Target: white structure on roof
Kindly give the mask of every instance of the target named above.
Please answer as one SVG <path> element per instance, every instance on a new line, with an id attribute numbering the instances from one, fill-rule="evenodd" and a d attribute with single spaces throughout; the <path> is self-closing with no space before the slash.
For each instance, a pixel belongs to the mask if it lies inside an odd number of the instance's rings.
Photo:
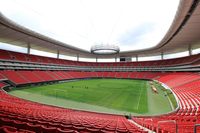
<path id="1" fill-rule="evenodd" d="M 114 45 L 106 44 L 107 45 L 101 44 L 99 45 L 95 45 L 91 47 L 91 53 L 96 54 L 105 54 L 103 55 L 108 54 L 116 54 L 120 52 L 120 48 L 118 46 Z"/>

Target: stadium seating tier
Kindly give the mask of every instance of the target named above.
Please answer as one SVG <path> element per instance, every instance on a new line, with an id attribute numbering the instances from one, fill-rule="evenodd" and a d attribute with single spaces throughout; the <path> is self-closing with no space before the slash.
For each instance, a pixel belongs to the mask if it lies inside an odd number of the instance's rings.
<path id="1" fill-rule="evenodd" d="M 199 73 L 195 72 L 129 72 L 101 71 L 91 72 L 83 71 L 45 70 L 32 70 L 26 69 L 22 70 L 6 69 L 0 69 L 0 89 L 9 84 L 4 80 L 8 80 L 17 86 L 47 82 L 53 82 L 62 80 L 92 78 L 117 78 L 140 79 L 156 80 L 168 86 L 177 97 L 179 106 L 178 110 L 169 114 L 156 116 L 136 117 L 132 116 L 132 120 L 142 126 L 151 130 L 164 133 L 167 132 L 175 132 L 176 128 L 181 133 L 189 133 L 194 131 L 194 125 L 200 123 L 200 78 Z M 91 112 L 66 109 L 45 105 L 24 100 L 9 95 L 5 92 L 1 90 L 0 93 L 0 132 L 79 132 L 117 132 L 121 133 L 130 132 L 147 132 L 127 120 L 124 116 L 96 113 Z M 4 50 L 0 50 L 0 60 L 16 61 L 20 63 L 26 62 L 36 64 L 47 64 L 71 66 L 77 66 L 108 67 L 147 67 L 164 66 L 193 65 L 199 64 L 199 54 L 187 57 L 158 61 L 129 62 L 121 63 L 101 63 L 81 62 L 58 59 L 14 52 Z M 199 128 L 196 130 L 200 132 Z"/>
<path id="2" fill-rule="evenodd" d="M 59 59 L 48 57 L 39 56 L 35 55 L 28 54 L 15 52 L 11 51 L 4 50 L 0 50 L 0 60 L 8 60 L 13 61 L 34 63 L 45 64 L 51 64 L 55 65 L 55 64 L 59 65 L 70 66 L 82 66 L 101 67 L 143 67 L 153 67 L 170 66 L 189 65 L 193 65 L 199 64 L 200 54 L 189 56 L 173 59 L 169 59 L 152 61 L 148 61 L 132 62 L 115 62 L 109 63 L 105 62 L 99 63 L 89 62 L 71 61 L 72 60 Z"/>

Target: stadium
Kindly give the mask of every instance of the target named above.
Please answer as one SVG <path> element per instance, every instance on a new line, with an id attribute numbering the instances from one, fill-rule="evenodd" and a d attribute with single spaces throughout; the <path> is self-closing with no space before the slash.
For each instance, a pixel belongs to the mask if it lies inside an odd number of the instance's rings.
<path id="1" fill-rule="evenodd" d="M 91 45 L 89 50 L 84 49 L 71 43 L 65 43 L 54 37 L 41 33 L 16 22 L 11 19 L 0 10 L 0 116 L 0 132 L 4 133 L 90 133 L 94 132 L 99 133 L 169 133 L 196 133 L 200 132 L 200 44 L 200 5 L 199 0 L 180 0 L 176 11 L 174 17 L 161 40 L 156 44 L 147 48 L 134 49 L 127 44 L 128 50 L 123 50 L 121 45 L 114 43 L 95 43 Z M 120 25 L 116 22 L 107 36 L 114 36 L 116 25 Z M 55 55 L 55 57 L 48 57 L 43 53 L 50 53 Z M 32 54 L 31 50 L 39 50 L 42 54 L 37 53 Z M 25 49 L 25 52 L 16 51 L 19 48 Z M 187 54 L 184 56 L 173 56 L 181 53 Z M 73 57 L 75 59 L 64 59 L 65 56 Z M 173 58 L 165 58 L 170 54 Z M 92 16 L 87 15 L 90 21 Z M 122 16 L 115 17 L 120 20 Z M 131 38 L 138 36 L 134 34 Z M 156 57 L 152 61 L 151 57 Z M 86 10 L 90 9 L 82 7 Z"/>

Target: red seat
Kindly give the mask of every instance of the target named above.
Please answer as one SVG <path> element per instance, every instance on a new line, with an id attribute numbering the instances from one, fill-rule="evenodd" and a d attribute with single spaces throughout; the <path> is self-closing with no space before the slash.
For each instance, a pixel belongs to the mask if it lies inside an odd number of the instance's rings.
<path id="1" fill-rule="evenodd" d="M 61 133 L 74 133 L 76 131 L 69 129 L 63 129 L 57 128 L 57 131 Z"/>
<path id="2" fill-rule="evenodd" d="M 17 128 L 9 126 L 3 126 L 1 130 L 2 132 L 9 133 L 17 133 Z"/>

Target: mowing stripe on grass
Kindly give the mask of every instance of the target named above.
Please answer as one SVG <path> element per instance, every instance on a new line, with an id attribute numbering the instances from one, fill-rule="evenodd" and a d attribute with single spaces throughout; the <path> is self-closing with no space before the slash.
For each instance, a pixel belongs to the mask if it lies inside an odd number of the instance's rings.
<path id="1" fill-rule="evenodd" d="M 137 105 L 137 111 L 139 106 L 142 93 L 143 87 L 140 88 L 140 92 L 139 99 Z M 142 84 L 141 85 L 142 87 Z"/>
<path id="2" fill-rule="evenodd" d="M 147 92 L 150 93 L 145 89 L 149 87 L 148 81 L 140 80 L 115 79 L 114 79 L 92 79 L 88 80 L 82 80 L 71 82 L 60 83 L 56 84 L 39 86 L 25 87 L 19 89 L 17 88 L 8 93 L 18 96 L 20 95 L 21 97 L 30 99 L 34 101 L 36 100 L 42 103 L 47 103 L 56 106 L 59 102 L 58 106 L 69 108 L 74 108 L 82 110 L 88 110 L 98 112 L 104 112 L 112 113 L 109 111 L 113 110 L 113 113 L 120 112 L 124 112 L 142 114 L 149 114 L 148 109 L 149 105 L 148 104 L 152 104 L 154 98 L 150 98 L 150 103 L 147 99 Z M 153 103 L 153 107 L 160 108 L 159 102 L 157 106 L 157 104 Z M 154 95 L 149 95 L 148 93 L 148 97 L 154 97 Z M 31 98 L 30 94 L 34 94 L 32 96 L 36 98 Z M 43 95 L 46 98 L 42 98 Z M 55 101 L 60 101 L 56 103 Z M 48 99 L 49 96 L 49 101 Z"/>

